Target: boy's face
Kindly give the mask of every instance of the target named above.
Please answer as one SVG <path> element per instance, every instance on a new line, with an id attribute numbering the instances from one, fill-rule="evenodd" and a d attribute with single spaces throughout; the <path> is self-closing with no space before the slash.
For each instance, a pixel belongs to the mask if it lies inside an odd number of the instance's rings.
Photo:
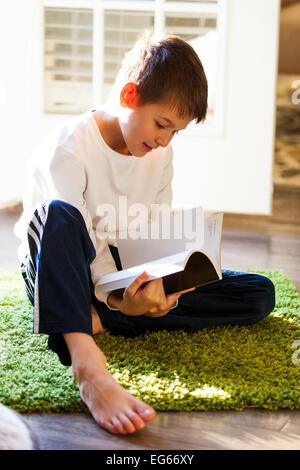
<path id="1" fill-rule="evenodd" d="M 128 106 L 126 106 L 119 120 L 120 127 L 125 144 L 128 150 L 129 154 L 140 157 L 145 156 L 148 152 L 161 146 L 166 147 L 177 132 L 186 128 L 186 127 L 192 119 L 183 119 L 178 117 L 176 113 L 166 104 L 152 104 L 138 105 L 136 101 Z"/>

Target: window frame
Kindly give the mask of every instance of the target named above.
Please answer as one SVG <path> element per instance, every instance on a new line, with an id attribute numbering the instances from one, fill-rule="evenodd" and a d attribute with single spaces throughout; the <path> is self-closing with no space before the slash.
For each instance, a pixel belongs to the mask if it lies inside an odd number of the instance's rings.
<path id="1" fill-rule="evenodd" d="M 217 3 L 205 2 L 200 3 L 192 2 L 175 2 L 163 0 L 147 0 L 143 1 L 133 0 L 124 2 L 111 0 L 40 0 L 41 4 L 41 26 L 42 42 L 41 40 L 42 70 L 39 75 L 43 78 L 44 70 L 44 11 L 45 7 L 67 8 L 81 8 L 93 10 L 93 40 L 92 103 L 98 103 L 103 102 L 103 86 L 97 86 L 97 84 L 104 84 L 104 18 L 105 10 L 119 10 L 126 11 L 131 10 L 150 11 L 154 13 L 154 31 L 159 34 L 164 31 L 165 21 L 165 17 L 167 13 L 187 12 L 198 14 L 202 12 L 208 13 L 212 12 L 217 13 L 217 29 L 219 37 L 218 44 L 217 67 L 217 78 L 215 94 L 215 101 L 214 114 L 213 118 L 209 124 L 199 125 L 190 124 L 186 130 L 181 133 L 181 135 L 211 137 L 217 137 L 219 138 L 224 136 L 224 119 L 225 66 L 226 62 L 227 38 L 226 30 L 227 20 L 227 0 L 217 0 Z M 71 116 L 67 113 L 48 113 L 43 110 L 43 98 L 41 104 L 43 118 L 52 119 Z M 42 91 L 42 96 L 44 96 L 44 81 L 41 85 Z"/>

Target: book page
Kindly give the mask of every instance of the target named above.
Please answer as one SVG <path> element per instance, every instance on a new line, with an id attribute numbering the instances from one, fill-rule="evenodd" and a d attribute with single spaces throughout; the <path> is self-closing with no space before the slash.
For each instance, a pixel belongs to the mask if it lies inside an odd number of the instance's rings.
<path id="1" fill-rule="evenodd" d="M 206 252 L 211 258 L 214 262 L 219 270 L 221 269 L 220 262 L 220 245 L 221 241 L 222 229 L 223 213 L 218 213 L 205 218 L 204 231 L 204 241 L 202 250 Z"/>
<path id="2" fill-rule="evenodd" d="M 183 271 L 185 258 L 190 251 L 185 251 L 154 261 L 131 267 L 121 271 L 111 273 L 104 276 L 97 286 L 99 291 L 100 292 L 104 293 L 110 290 L 126 287 L 138 276 L 145 270 L 149 275 L 147 281 L 154 280 L 173 273 Z"/>
<path id="3" fill-rule="evenodd" d="M 96 290 L 100 292 L 106 292 L 121 288 L 126 288 L 139 275 L 145 270 L 149 275 L 148 281 L 158 278 L 182 272 L 191 252 L 200 250 L 205 253 L 210 257 L 221 277 L 220 254 L 220 249 L 223 214 L 219 213 L 205 218 L 203 216 L 200 224 L 200 231 L 196 237 L 192 240 L 188 233 L 180 240 L 173 239 L 172 241 L 163 239 L 153 240 L 136 239 L 138 240 L 126 239 L 119 240 L 124 251 L 121 259 L 123 270 L 105 275 L 97 285 Z M 124 258 L 129 265 L 124 268 Z M 167 243 L 161 247 L 162 241 Z M 181 250 L 182 246 L 188 249 Z M 155 249 L 151 249 L 155 244 Z"/>
<path id="4" fill-rule="evenodd" d="M 127 231 L 127 238 L 116 238 L 119 254 L 121 260 L 122 268 L 125 269 L 170 256 L 182 252 L 195 249 L 201 249 L 204 241 L 204 214 L 201 207 L 198 207 L 178 212 L 167 217 L 156 220 L 144 226 L 144 233 L 146 238 L 136 238 L 137 233 Z"/>

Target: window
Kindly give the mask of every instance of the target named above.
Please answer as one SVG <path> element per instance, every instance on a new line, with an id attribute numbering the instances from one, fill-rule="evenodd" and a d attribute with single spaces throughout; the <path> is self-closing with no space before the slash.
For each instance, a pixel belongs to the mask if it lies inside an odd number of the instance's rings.
<path id="1" fill-rule="evenodd" d="M 44 0 L 44 113 L 75 114 L 83 112 L 93 106 L 105 101 L 109 94 L 124 55 L 134 44 L 139 33 L 145 30 L 163 31 L 179 35 L 192 45 L 202 60 L 209 82 L 209 109 L 207 119 L 200 132 L 198 126 L 188 126 L 191 133 L 220 134 L 222 126 L 222 93 L 224 74 L 224 62 L 225 0 L 208 0 L 204 1 L 192 0 L 142 0 L 138 1 L 94 0 L 66 0 L 62 1 Z"/>
<path id="2" fill-rule="evenodd" d="M 93 94 L 92 92 L 93 84 L 93 11 L 88 9 L 66 8 L 60 8 L 46 7 L 44 13 L 44 111 L 52 113 L 80 113 L 91 103 Z"/>
<path id="3" fill-rule="evenodd" d="M 114 82 L 125 53 L 133 46 L 137 38 L 137 35 L 145 30 L 153 30 L 154 26 L 154 13 L 151 11 L 131 10 L 105 10 L 104 15 L 104 72 L 103 99 L 106 100 Z"/>

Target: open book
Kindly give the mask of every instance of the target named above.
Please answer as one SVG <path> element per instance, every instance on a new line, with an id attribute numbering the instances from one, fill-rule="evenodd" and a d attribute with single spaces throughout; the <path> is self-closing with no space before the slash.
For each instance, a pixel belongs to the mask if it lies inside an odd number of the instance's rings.
<path id="1" fill-rule="evenodd" d="M 173 214 L 168 217 L 167 224 L 164 224 L 165 219 L 161 218 L 145 226 L 143 233 L 146 237 L 138 239 L 136 233 L 127 232 L 126 238 L 123 234 L 116 239 L 120 258 L 123 270 L 104 275 L 96 288 L 96 292 L 106 293 L 115 290 L 125 290 L 144 270 L 150 275 L 142 287 L 152 280 L 162 278 L 166 295 L 220 280 L 222 276 L 221 267 L 221 244 L 223 213 L 216 213 L 209 216 L 205 216 L 201 207 L 197 207 Z"/>

